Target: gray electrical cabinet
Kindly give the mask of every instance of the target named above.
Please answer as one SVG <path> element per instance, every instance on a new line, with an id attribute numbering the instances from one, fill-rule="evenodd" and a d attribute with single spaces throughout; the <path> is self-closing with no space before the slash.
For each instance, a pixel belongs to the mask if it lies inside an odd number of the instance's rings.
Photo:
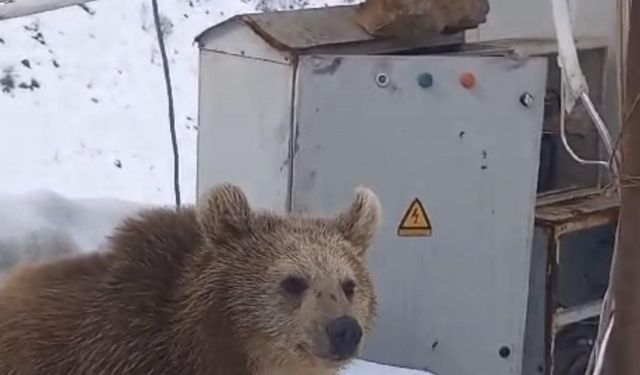
<path id="1" fill-rule="evenodd" d="M 494 375 L 521 374 L 522 366 L 537 178 L 547 66 L 546 60 L 469 56 L 459 52 L 463 41 L 459 35 L 444 36 L 416 43 L 372 39 L 352 22 L 354 7 L 344 7 L 238 16 L 210 29 L 198 37 L 200 48 L 200 100 L 198 154 L 198 194 L 218 183 L 228 181 L 241 185 L 256 205 L 281 211 L 331 213 L 349 203 L 356 185 L 368 185 L 381 197 L 384 222 L 369 255 L 369 264 L 378 293 L 379 315 L 374 333 L 367 340 L 362 358 L 380 363 L 430 371 L 439 375 Z"/>

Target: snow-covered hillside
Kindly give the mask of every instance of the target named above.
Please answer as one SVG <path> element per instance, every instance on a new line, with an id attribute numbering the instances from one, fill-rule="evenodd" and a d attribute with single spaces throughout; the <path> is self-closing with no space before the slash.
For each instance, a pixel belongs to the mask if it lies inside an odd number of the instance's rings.
<path id="1" fill-rule="evenodd" d="M 50 189 L 71 197 L 108 196 L 152 203 L 172 203 L 172 157 L 166 105 L 166 96 L 158 46 L 153 27 L 150 0 L 105 1 L 100 0 L 81 7 L 77 6 L 34 16 L 0 22 L 0 161 L 0 191 L 17 193 L 37 189 Z M 181 160 L 181 184 L 185 201 L 192 202 L 195 198 L 197 115 L 197 46 L 193 44 L 194 37 L 205 29 L 235 14 L 269 9 L 338 4 L 345 1 L 277 0 L 159 0 L 170 63 L 176 103 L 176 118 Z"/>

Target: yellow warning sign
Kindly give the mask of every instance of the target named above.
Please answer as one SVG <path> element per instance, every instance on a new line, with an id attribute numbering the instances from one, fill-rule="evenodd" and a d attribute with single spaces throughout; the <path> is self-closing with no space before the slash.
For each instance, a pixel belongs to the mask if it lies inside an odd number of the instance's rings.
<path id="1" fill-rule="evenodd" d="M 432 235 L 432 226 L 427 213 L 423 205 L 417 197 L 412 202 L 406 211 L 401 221 L 397 231 L 397 235 L 403 237 L 427 237 Z"/>

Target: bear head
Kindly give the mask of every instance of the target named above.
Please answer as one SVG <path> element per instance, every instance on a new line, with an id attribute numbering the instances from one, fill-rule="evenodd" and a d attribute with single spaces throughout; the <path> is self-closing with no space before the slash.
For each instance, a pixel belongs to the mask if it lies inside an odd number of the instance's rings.
<path id="1" fill-rule="evenodd" d="M 366 266 L 366 255 L 379 225 L 381 210 L 378 198 L 369 188 L 357 187 L 354 201 L 341 212 L 329 217 L 308 216 L 301 214 L 280 215 L 267 211 L 253 211 L 244 193 L 235 185 L 223 184 L 213 189 L 200 200 L 196 208 L 197 219 L 203 238 L 203 249 L 213 260 L 203 267 L 201 280 L 215 280 L 216 300 L 227 317 L 233 331 L 253 366 L 293 369 L 305 373 L 315 373 L 308 369 L 333 372 L 344 366 L 358 354 L 365 334 L 371 331 L 376 314 L 376 297 L 373 284 Z"/>

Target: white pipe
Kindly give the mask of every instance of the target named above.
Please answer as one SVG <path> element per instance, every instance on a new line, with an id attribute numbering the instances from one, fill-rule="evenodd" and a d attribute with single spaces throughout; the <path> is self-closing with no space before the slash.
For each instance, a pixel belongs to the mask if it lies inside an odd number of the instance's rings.
<path id="1" fill-rule="evenodd" d="M 36 14 L 50 11 L 66 7 L 79 5 L 95 0 L 0 0 L 0 20 L 4 20 Z"/>

